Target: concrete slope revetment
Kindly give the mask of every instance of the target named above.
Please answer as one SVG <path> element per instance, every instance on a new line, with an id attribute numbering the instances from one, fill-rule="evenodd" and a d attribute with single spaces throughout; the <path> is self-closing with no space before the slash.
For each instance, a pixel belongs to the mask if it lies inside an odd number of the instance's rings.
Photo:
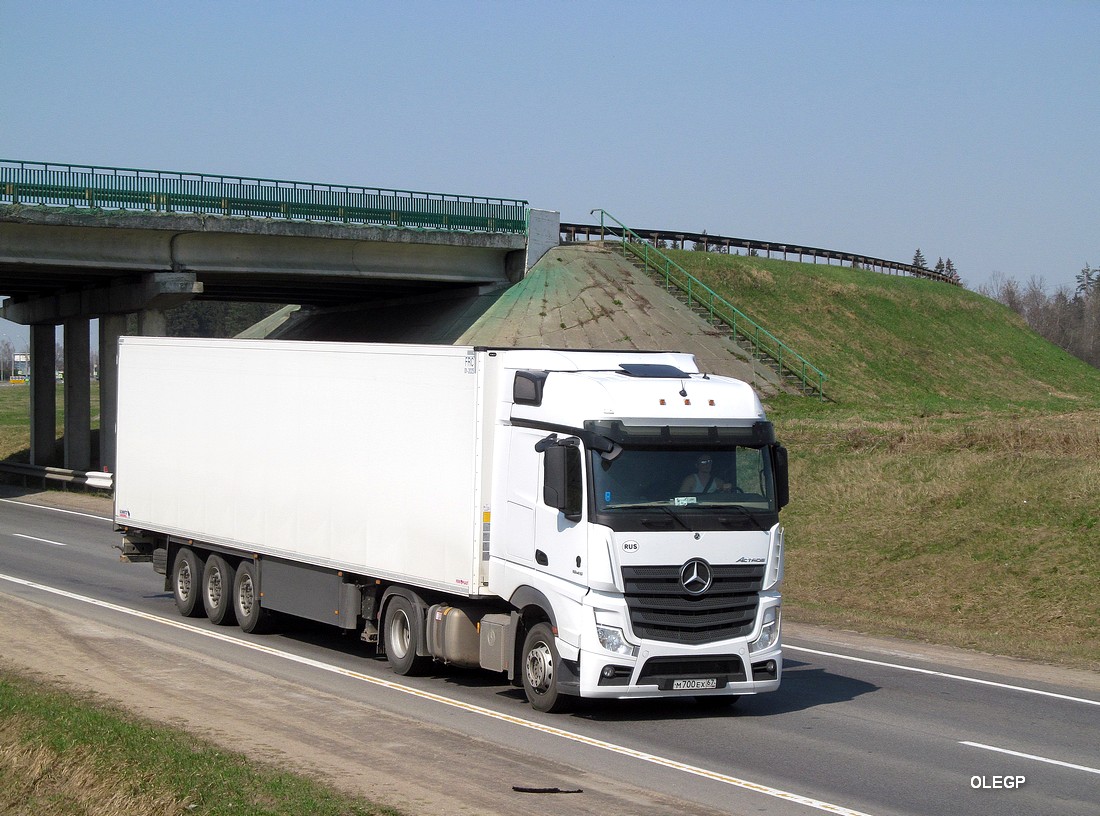
<path id="1" fill-rule="evenodd" d="M 622 257 L 598 244 L 565 244 L 549 250 L 522 281 L 511 286 L 455 341 L 459 344 L 484 346 L 661 351 L 680 351 L 694 354 L 702 371 L 741 379 L 751 384 L 763 397 L 791 390 L 768 365 L 755 360 L 724 331 L 714 327 Z"/>

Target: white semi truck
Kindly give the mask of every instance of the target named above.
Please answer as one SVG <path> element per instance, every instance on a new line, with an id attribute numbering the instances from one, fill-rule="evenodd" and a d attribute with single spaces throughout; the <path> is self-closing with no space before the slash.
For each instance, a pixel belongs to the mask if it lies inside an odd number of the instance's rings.
<path id="1" fill-rule="evenodd" d="M 507 674 L 539 711 L 563 710 L 575 698 L 693 697 L 705 703 L 730 703 L 741 695 L 778 689 L 781 677 L 780 610 L 784 546 L 778 511 L 787 503 L 787 457 L 753 390 L 741 381 L 703 374 L 688 354 L 310 342 L 123 338 L 119 346 L 115 513 L 124 561 L 151 561 L 181 613 L 259 633 L 282 613 L 358 632 L 403 675 L 423 671 L 432 660 Z"/>

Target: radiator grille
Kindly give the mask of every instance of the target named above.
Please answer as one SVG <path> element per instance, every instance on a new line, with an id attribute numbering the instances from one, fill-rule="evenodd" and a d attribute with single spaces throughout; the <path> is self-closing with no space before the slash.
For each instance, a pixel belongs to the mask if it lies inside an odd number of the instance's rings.
<path id="1" fill-rule="evenodd" d="M 636 636 L 660 641 L 690 644 L 708 643 L 747 635 L 753 628 L 765 572 L 764 565 L 724 565 L 710 567 L 714 579 L 706 592 L 697 596 L 688 593 L 680 582 L 681 566 L 623 567 L 625 593 L 633 630 Z"/>

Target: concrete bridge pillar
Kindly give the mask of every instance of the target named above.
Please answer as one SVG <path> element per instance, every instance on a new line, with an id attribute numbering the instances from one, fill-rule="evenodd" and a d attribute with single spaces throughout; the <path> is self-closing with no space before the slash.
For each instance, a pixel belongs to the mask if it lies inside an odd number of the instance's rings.
<path id="1" fill-rule="evenodd" d="M 67 318 L 64 324 L 64 467 L 72 470 L 87 471 L 91 469 L 91 405 L 90 336 L 90 319 L 86 317 Z"/>
<path id="2" fill-rule="evenodd" d="M 125 333 L 127 319 L 125 315 L 109 315 L 99 318 L 99 371 L 100 393 L 100 446 L 99 465 L 101 470 L 113 473 L 115 468 L 116 446 L 118 359 L 119 337 Z"/>
<path id="3" fill-rule="evenodd" d="M 138 313 L 138 332 L 140 336 L 157 337 L 166 336 L 167 328 L 166 312 L 161 309 L 146 309 Z"/>
<path id="4" fill-rule="evenodd" d="M 51 324 L 35 324 L 30 326 L 31 373 L 30 464 L 42 466 L 53 464 L 52 460 L 56 437 L 56 390 L 55 379 L 56 353 L 55 326 Z"/>

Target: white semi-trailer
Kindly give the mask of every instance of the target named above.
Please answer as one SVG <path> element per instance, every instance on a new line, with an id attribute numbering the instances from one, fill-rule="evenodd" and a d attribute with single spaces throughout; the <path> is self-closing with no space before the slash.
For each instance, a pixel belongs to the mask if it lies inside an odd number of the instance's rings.
<path id="1" fill-rule="evenodd" d="M 403 675 L 421 671 L 433 660 L 508 674 L 538 710 L 561 710 L 574 698 L 689 696 L 715 704 L 778 688 L 781 676 L 780 603 L 784 545 L 778 510 L 787 503 L 787 461 L 754 391 L 744 382 L 700 373 L 691 355 L 671 353 L 489 349 L 470 347 L 123 337 L 119 342 L 115 515 L 124 561 L 152 561 L 182 613 L 259 632 L 281 612 L 359 632 Z"/>

